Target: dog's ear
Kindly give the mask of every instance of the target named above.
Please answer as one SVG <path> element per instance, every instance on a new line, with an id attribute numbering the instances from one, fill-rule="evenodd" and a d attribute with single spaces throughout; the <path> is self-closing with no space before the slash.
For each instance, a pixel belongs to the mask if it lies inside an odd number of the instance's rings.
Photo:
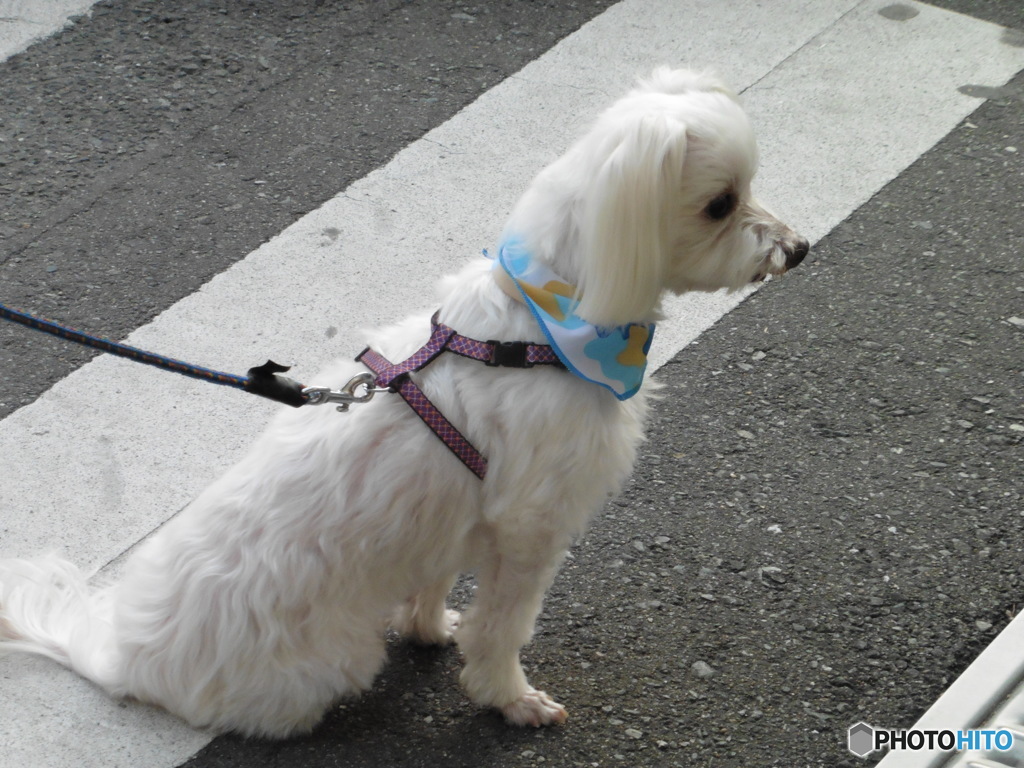
<path id="1" fill-rule="evenodd" d="M 685 124 L 665 114 L 646 113 L 619 123 L 617 134 L 607 145 L 605 156 L 597 159 L 598 167 L 583 202 L 582 221 L 583 264 L 579 265 L 581 299 L 576 311 L 580 317 L 599 326 L 612 326 L 649 320 L 662 292 L 671 253 L 669 222 L 680 194 L 687 141 Z"/>

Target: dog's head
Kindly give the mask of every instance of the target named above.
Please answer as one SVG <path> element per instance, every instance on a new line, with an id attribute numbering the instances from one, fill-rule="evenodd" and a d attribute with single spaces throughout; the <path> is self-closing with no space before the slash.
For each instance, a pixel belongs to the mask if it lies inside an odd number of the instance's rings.
<path id="1" fill-rule="evenodd" d="M 578 262 L 574 265 L 582 297 L 577 314 L 592 322 L 606 326 L 647 319 L 656 311 L 662 292 L 733 290 L 797 266 L 808 253 L 808 242 L 757 203 L 750 190 L 757 163 L 757 151 L 752 128 L 734 93 L 711 75 L 662 68 L 610 108 L 566 157 L 561 171 L 578 175 L 572 213 L 578 232 Z"/>

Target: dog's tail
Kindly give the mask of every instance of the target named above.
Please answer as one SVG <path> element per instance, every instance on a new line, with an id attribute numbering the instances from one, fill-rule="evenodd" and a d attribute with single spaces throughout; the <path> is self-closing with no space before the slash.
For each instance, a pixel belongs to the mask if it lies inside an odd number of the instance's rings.
<path id="1" fill-rule="evenodd" d="M 112 605 L 110 589 L 90 592 L 85 575 L 71 563 L 51 555 L 31 560 L 0 560 L 0 655 L 12 652 L 27 652 L 51 658 L 111 692 L 118 688 L 118 653 L 112 619 Z"/>

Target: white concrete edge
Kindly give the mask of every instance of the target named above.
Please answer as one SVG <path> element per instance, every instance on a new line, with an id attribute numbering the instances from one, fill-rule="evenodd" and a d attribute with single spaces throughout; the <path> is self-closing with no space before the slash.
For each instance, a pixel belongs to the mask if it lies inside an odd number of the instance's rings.
<path id="1" fill-rule="evenodd" d="M 970 665 L 940 696 L 913 726 L 913 730 L 950 730 L 954 731 L 981 728 L 992 722 L 1009 695 L 1024 682 L 1024 612 L 1020 612 Z M 878 768 L 936 768 L 964 756 L 938 750 L 895 750 L 888 753 L 878 764 Z M 868 723 L 875 727 L 884 728 L 891 727 L 884 723 Z"/>

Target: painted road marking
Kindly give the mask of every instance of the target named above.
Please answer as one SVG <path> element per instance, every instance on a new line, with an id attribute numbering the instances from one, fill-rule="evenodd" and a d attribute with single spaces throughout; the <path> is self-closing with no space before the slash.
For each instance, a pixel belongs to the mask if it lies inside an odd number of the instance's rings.
<path id="1" fill-rule="evenodd" d="M 64 28 L 72 17 L 89 13 L 95 0 L 0 0 L 0 62 L 28 48 L 31 44 L 47 37 Z"/>

